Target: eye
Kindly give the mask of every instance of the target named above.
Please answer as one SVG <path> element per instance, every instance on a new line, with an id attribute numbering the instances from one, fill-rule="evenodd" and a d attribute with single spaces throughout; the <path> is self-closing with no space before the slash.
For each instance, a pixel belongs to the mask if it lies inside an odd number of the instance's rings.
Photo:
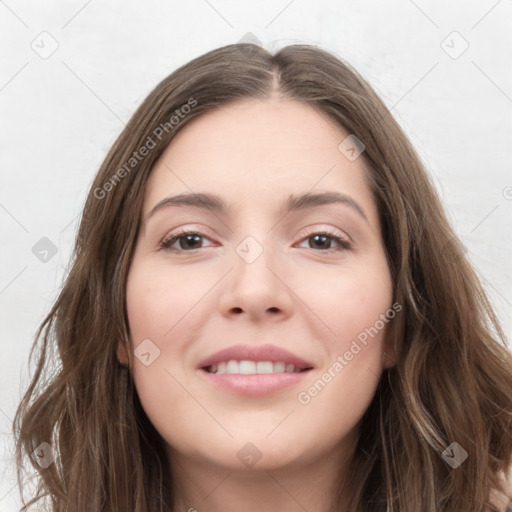
<path id="1" fill-rule="evenodd" d="M 341 251 L 350 249 L 351 245 L 348 241 L 333 233 L 325 232 L 318 232 L 310 235 L 301 242 L 303 243 L 309 240 L 310 242 L 308 248 L 317 249 L 323 252 L 332 251 Z M 334 242 L 337 246 L 333 247 L 331 246 L 331 242 Z"/>
<path id="2" fill-rule="evenodd" d="M 170 238 L 165 238 L 160 244 L 160 248 L 166 250 L 174 251 L 176 252 L 183 251 L 187 252 L 201 248 L 201 239 L 209 239 L 204 235 L 198 232 L 187 231 L 183 231 L 178 233 L 174 233 Z M 177 243 L 178 243 L 178 247 L 172 247 Z"/>
<path id="3" fill-rule="evenodd" d="M 200 232 L 190 231 L 183 231 L 178 233 L 174 233 L 171 237 L 163 239 L 160 245 L 160 249 L 178 252 L 188 252 L 202 248 L 201 239 L 211 240 Z M 318 232 L 310 235 L 304 239 L 302 243 L 310 241 L 308 248 L 320 250 L 321 252 L 336 251 L 341 251 L 350 249 L 351 245 L 348 241 L 333 233 L 325 232 Z M 179 247 L 172 247 L 177 243 Z M 336 245 L 332 247 L 332 242 Z"/>

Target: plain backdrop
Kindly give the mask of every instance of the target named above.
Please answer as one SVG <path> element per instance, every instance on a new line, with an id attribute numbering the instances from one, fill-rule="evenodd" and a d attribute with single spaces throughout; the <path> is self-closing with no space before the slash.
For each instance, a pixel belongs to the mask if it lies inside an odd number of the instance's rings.
<path id="1" fill-rule="evenodd" d="M 0 89 L 1 113 L 1 154 L 0 224 L 2 229 L 0 287 L 2 326 L 0 369 L 0 512 L 18 511 L 19 504 L 14 472 L 11 420 L 29 375 L 28 354 L 36 329 L 56 297 L 70 255 L 80 212 L 92 179 L 107 151 L 139 103 L 160 80 L 189 60 L 220 46 L 256 37 L 270 51 L 292 43 L 310 43 L 332 51 L 352 64 L 373 86 L 409 136 L 434 179 L 452 223 L 477 270 L 510 339 L 512 332 L 512 66 L 512 0 L 457 2 L 410 0 L 375 1 L 313 0 L 236 1 L 232 0 L 150 1 L 143 2 L 103 0 L 46 1 L 2 0 L 0 4 L 2 45 Z"/>

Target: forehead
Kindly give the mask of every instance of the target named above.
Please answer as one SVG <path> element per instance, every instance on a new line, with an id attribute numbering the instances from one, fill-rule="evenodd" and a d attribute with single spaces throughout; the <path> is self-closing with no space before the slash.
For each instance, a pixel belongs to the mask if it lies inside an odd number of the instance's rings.
<path id="1" fill-rule="evenodd" d="M 218 108 L 200 116 L 189 123 L 177 134 L 154 167 L 147 185 L 144 209 L 146 215 L 156 203 L 167 195 L 210 192 L 224 198 L 227 203 L 258 207 L 284 201 L 290 194 L 299 195 L 307 192 L 335 191 L 350 195 L 360 203 L 375 223 L 377 215 L 361 158 L 349 162 L 338 146 L 349 134 L 325 113 L 305 103 L 277 98 L 267 100 L 247 99 Z"/>
<path id="2" fill-rule="evenodd" d="M 267 100 L 253 99 L 246 99 L 232 103 L 210 111 L 191 121 L 175 136 L 166 153 L 176 159 L 185 154 L 196 153 L 200 151 L 215 153 L 222 151 L 225 159 L 241 157 L 249 165 L 251 160 L 257 159 L 263 164 L 284 155 L 292 159 L 297 159 L 294 155 L 303 155 L 308 152 L 330 153 L 337 156 L 340 137 L 346 137 L 346 132 L 323 112 L 313 106 L 298 101 L 273 98 Z"/>

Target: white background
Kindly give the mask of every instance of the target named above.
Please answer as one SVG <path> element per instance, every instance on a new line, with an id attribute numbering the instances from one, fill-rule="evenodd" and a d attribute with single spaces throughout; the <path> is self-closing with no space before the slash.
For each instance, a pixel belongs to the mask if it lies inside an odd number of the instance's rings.
<path id="1" fill-rule="evenodd" d="M 178 66 L 212 49 L 241 40 L 248 33 L 254 34 L 269 51 L 292 43 L 310 43 L 331 50 L 352 64 L 373 86 L 406 131 L 433 176 L 455 230 L 463 241 L 510 339 L 512 334 L 512 157 L 512 0 L 486 0 L 466 2 L 437 0 L 347 1 L 280 0 L 255 2 L 218 0 L 166 1 L 1 1 L 0 6 L 2 43 L 0 93 L 2 122 L 0 126 L 1 154 L 0 224 L 2 229 L 0 280 L 0 305 L 3 311 L 0 368 L 0 512 L 12 512 L 19 506 L 12 459 L 11 420 L 28 376 L 28 352 L 36 329 L 54 300 L 69 258 L 79 214 L 95 172 L 123 125 L 150 90 Z M 32 247 L 43 237 L 48 237 L 59 251 L 44 264 L 33 254 Z"/>

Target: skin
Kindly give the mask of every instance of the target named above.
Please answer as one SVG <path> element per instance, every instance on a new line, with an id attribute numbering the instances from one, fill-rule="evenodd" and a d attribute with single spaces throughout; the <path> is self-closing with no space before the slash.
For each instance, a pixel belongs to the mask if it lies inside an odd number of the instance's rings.
<path id="1" fill-rule="evenodd" d="M 132 371 L 135 385 L 146 414 L 167 443 L 176 496 L 175 510 L 216 511 L 328 511 L 338 478 L 342 477 L 358 436 L 358 423 L 373 398 L 382 370 L 391 365 L 392 341 L 386 339 L 387 323 L 307 405 L 296 398 L 323 375 L 364 329 L 371 326 L 392 306 L 393 287 L 385 256 L 377 210 L 360 159 L 350 162 L 337 148 L 348 134 L 324 114 L 304 103 L 273 97 L 267 100 L 246 99 L 200 116 L 181 130 L 154 167 L 145 194 L 142 224 L 127 282 L 127 311 L 133 349 L 149 338 L 161 353 L 148 367 L 134 357 Z M 297 386 L 263 397 L 242 396 L 218 388 L 198 374 L 197 365 L 201 359 L 234 344 L 260 344 L 266 342 L 288 349 L 314 365 L 314 369 Z M 346 204 L 331 204 L 280 214 L 281 203 L 291 194 L 337 191 L 351 196 L 365 212 L 367 220 Z M 212 193 L 222 197 L 232 210 L 224 215 L 192 206 L 166 206 L 147 218 L 153 207 L 165 197 L 192 192 Z M 179 229 L 198 231 L 204 236 L 191 247 L 183 239 L 174 243 L 175 252 L 159 248 L 161 241 Z M 253 263 L 248 263 L 235 251 L 246 236 L 252 236 L 264 250 Z M 245 466 L 236 454 L 250 441 L 262 456 L 252 467 Z M 352 248 L 337 250 L 338 244 L 331 238 L 315 243 L 314 235 L 327 230 L 352 242 Z M 121 362 L 128 365 L 128 356 L 121 342 L 117 353 Z"/>

